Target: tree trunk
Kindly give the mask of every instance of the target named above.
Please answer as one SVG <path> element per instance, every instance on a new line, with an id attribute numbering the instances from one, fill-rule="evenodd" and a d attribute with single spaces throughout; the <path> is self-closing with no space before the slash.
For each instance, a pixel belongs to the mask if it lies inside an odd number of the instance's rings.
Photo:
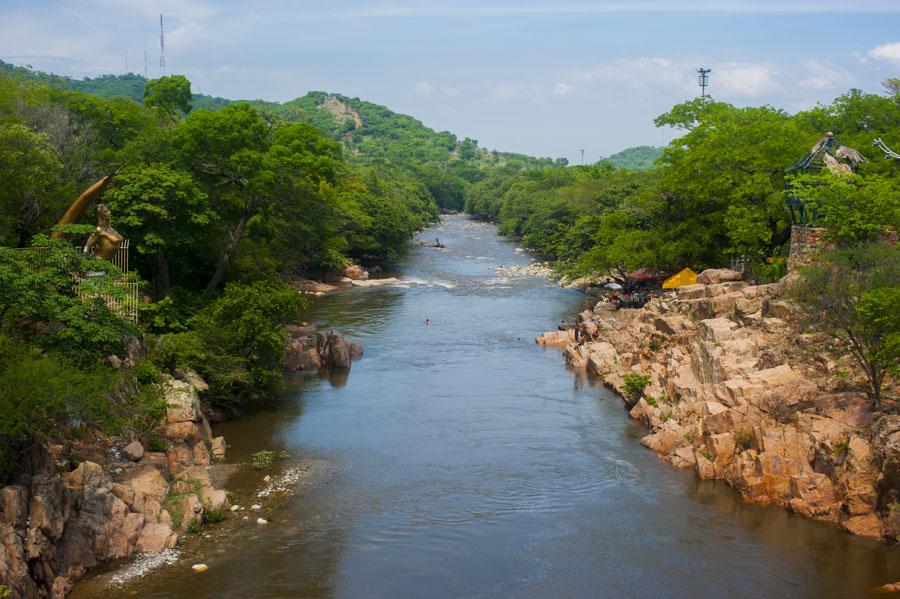
<path id="1" fill-rule="evenodd" d="M 209 296 L 219 285 L 227 267 L 231 260 L 243 235 L 246 224 L 256 211 L 257 203 L 255 199 L 250 201 L 247 210 L 238 222 L 231 236 L 231 238 L 219 262 L 215 271 L 204 292 L 204 295 Z"/>
<path id="2" fill-rule="evenodd" d="M 160 248 L 157 252 L 157 269 L 156 292 L 156 299 L 158 300 L 168 296 L 170 289 L 170 280 L 167 257 L 164 249 Z"/>

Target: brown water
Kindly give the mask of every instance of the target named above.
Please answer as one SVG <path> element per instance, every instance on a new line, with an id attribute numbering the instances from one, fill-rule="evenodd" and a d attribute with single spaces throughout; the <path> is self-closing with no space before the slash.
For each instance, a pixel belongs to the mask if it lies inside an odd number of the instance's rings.
<path id="1" fill-rule="evenodd" d="M 533 336 L 572 315 L 584 297 L 538 277 L 500 278 L 494 267 L 526 264 L 529 259 L 496 235 L 492 227 L 454 216 L 421 236 L 428 242 L 439 236 L 447 249 L 417 248 L 399 270 L 404 287 L 357 290 L 317 299 L 312 318 L 362 341 L 367 352 L 347 377 L 300 377 L 272 407 L 219 427 L 231 445 L 229 461 L 242 461 L 259 449 L 286 449 L 292 456 L 283 467 L 302 466 L 307 470 L 294 495 L 263 501 L 268 527 L 239 519 L 189 541 L 186 558 L 127 588 L 102 591 L 103 595 L 190 599 L 201 597 L 670 597 L 841 597 L 865 595 L 867 588 L 900 579 L 900 553 L 776 509 L 745 505 L 724 483 L 699 482 L 691 471 L 674 471 L 637 443 L 646 430 L 626 417 L 621 401 L 593 381 L 566 371 L 558 352 L 534 345 Z M 244 472 L 234 480 L 243 506 L 260 475 Z M 81 597 L 102 594 L 97 582 L 82 586 Z M 209 564 L 209 571 L 198 575 L 189 569 L 197 560 Z"/>

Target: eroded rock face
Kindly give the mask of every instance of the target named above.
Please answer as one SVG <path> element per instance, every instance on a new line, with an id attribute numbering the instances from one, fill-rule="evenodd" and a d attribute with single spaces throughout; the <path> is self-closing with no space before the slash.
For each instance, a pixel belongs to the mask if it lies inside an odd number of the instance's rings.
<path id="1" fill-rule="evenodd" d="M 700 478 L 725 480 L 752 502 L 782 506 L 804 516 L 834 523 L 855 534 L 896 538 L 900 535 L 900 510 L 891 508 L 900 501 L 900 416 L 886 415 L 874 420 L 865 394 L 839 389 L 832 373 L 854 371 L 846 356 L 831 355 L 822 339 L 803 333 L 791 324 L 796 309 L 779 297 L 783 285 L 748 286 L 735 271 L 717 270 L 700 273 L 698 284 L 679 288 L 674 295 L 655 299 L 640 309 L 606 313 L 602 307 L 576 317 L 581 326 L 599 331 L 599 338 L 576 343 L 570 331 L 548 331 L 535 340 L 542 345 L 560 347 L 567 362 L 575 368 L 584 368 L 603 378 L 607 385 L 621 392 L 625 373 L 635 372 L 651 376 L 644 397 L 630 408 L 630 416 L 645 423 L 652 431 L 640 441 L 675 467 L 694 468 Z"/>
<path id="2" fill-rule="evenodd" d="M 166 384 L 167 413 L 158 431 L 167 436 L 168 453 L 145 452 L 138 441 L 124 455 L 138 464 L 120 461 L 117 468 L 124 471 L 116 482 L 102 465 L 86 459 L 72 470 L 60 447 L 48 447 L 28 459 L 32 471 L 22 474 L 20 483 L 0 489 L 0 582 L 11 589 L 13 598 L 63 597 L 86 571 L 101 562 L 129 557 L 136 552 L 157 552 L 174 547 L 178 540 L 177 527 L 201 521 L 206 507 L 224 510 L 228 507 L 226 492 L 213 488 L 209 472 L 211 432 L 198 399 L 196 385 L 170 379 Z M 175 523 L 165 507 L 173 484 L 186 484 L 191 491 L 182 502 L 183 521 Z M 225 448 L 224 438 L 217 437 L 217 447 Z M 173 473 L 179 476 L 173 483 L 168 479 Z"/>
<path id="3" fill-rule="evenodd" d="M 334 332 L 316 333 L 296 327 L 287 327 L 289 338 L 286 344 L 285 356 L 282 361 L 282 367 L 288 371 L 309 371 L 327 368 L 349 369 L 352 365 L 352 360 L 357 359 L 363 355 L 363 348 L 361 344 L 351 342 L 340 334 Z"/>

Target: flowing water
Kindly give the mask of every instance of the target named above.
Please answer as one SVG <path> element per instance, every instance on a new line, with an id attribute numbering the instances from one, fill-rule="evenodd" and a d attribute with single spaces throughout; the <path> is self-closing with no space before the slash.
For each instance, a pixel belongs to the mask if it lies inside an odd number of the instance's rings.
<path id="1" fill-rule="evenodd" d="M 190 557 L 124 589 L 105 593 L 167 598 L 230 597 L 519 597 L 686 596 L 819 597 L 864 595 L 869 587 L 900 579 L 899 552 L 790 515 L 782 510 L 742 504 L 738 495 L 722 483 L 699 482 L 691 471 L 675 471 L 637 443 L 646 430 L 628 418 L 621 401 L 596 382 L 567 371 L 558 352 L 536 346 L 534 336 L 573 315 L 585 297 L 536 276 L 499 276 L 496 266 L 525 265 L 530 259 L 488 225 L 453 216 L 419 236 L 428 243 L 439 237 L 446 249 L 417 247 L 396 273 L 403 286 L 352 290 L 316 299 L 311 318 L 365 344 L 365 355 L 346 377 L 299 376 L 275 405 L 219 427 L 231 445 L 229 461 L 241 461 L 260 449 L 285 450 L 291 455 L 278 466 L 303 468 L 296 494 L 262 501 L 268 526 L 237 518 L 223 534 L 191 541 Z M 244 472 L 232 484 L 252 488 L 262 475 Z M 189 569 L 194 560 L 208 563 L 209 571 L 199 575 Z"/>

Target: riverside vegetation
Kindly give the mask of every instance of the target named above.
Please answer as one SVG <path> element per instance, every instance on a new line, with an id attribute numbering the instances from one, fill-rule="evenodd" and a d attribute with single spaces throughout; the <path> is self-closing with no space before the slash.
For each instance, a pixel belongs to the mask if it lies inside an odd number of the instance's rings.
<path id="1" fill-rule="evenodd" d="M 189 81 L 177 75 L 149 81 L 134 75 L 77 81 L 2 65 L 0 77 L 0 245 L 0 344 L 0 473 L 6 483 L 47 465 L 65 471 L 80 466 L 82 488 L 89 447 L 97 435 L 132 438 L 159 449 L 157 422 L 190 423 L 187 439 L 166 438 L 187 450 L 213 442 L 191 398 L 178 414 L 168 414 L 173 392 L 185 385 L 169 377 L 196 371 L 205 405 L 227 414 L 275 392 L 289 325 L 300 319 L 306 302 L 286 281 L 299 274 L 335 272 L 352 262 L 375 265 L 401 258 L 413 233 L 438 219 L 440 210 L 460 210 L 499 223 L 500 230 L 551 259 L 559 272 L 574 277 L 615 268 L 717 266 L 736 255 L 747 256 L 759 281 L 775 280 L 789 246 L 790 222 L 783 202 L 784 170 L 828 130 L 846 144 L 865 149 L 875 136 L 900 145 L 900 97 L 849 92 L 831 104 L 792 115 L 770 107 L 739 108 L 705 98 L 679 104 L 655 122 L 684 132 L 662 151 L 653 168 L 638 171 L 616 165 L 646 167 L 653 150 L 642 149 L 583 167 L 556 160 L 484 150 L 475 140 L 432 131 L 413 119 L 359 99 L 316 92 L 288 103 L 242 102 L 192 95 Z M 143 296 L 138 325 L 125 320 L 100 300 L 84 301 L 72 286 L 70 273 L 113 268 L 45 236 L 74 196 L 94 180 L 116 172 L 104 196 L 118 226 L 131 241 L 132 261 Z M 819 199 L 821 220 L 841 249 L 871 243 L 886 229 L 900 226 L 899 165 L 874 158 L 855 175 L 839 179 L 825 175 L 797 177 L 793 185 Z M 864 349 L 882 382 L 897 374 L 897 279 L 886 276 L 852 305 L 867 336 L 875 325 L 880 340 Z M 34 545 L 24 571 L 46 589 L 67 586 L 84 568 L 60 574 Z M 2 504 L 8 516 L 21 496 L 17 490 Z M 832 310 L 807 296 L 799 303 L 811 309 Z M 61 523 L 47 522 L 48 538 L 59 539 Z M 73 226 L 66 232 L 83 235 L 92 228 Z M 121 547 L 96 559 L 128 553 Z M 46 446 L 62 448 L 47 457 Z"/>

